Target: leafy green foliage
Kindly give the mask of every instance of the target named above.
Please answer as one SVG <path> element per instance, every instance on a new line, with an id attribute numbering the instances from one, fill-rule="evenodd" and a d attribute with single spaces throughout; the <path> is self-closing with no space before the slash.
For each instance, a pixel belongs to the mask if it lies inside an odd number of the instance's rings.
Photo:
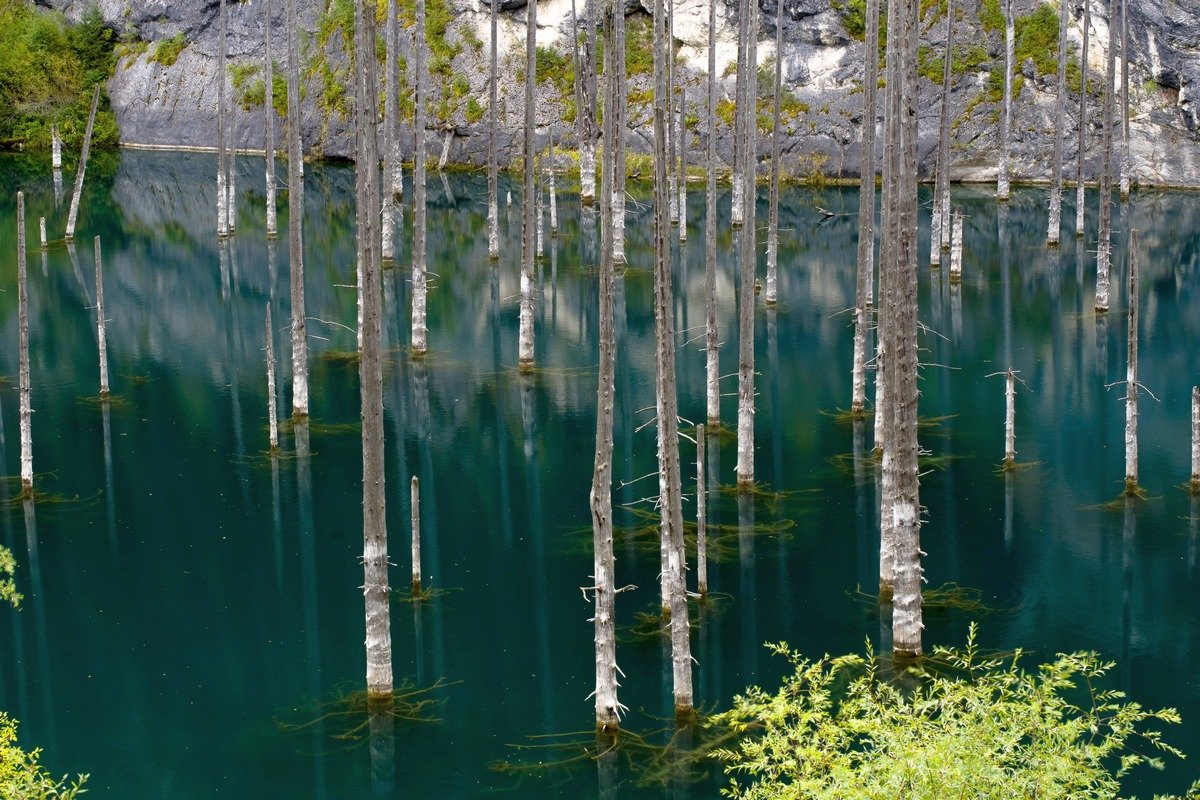
<path id="1" fill-rule="evenodd" d="M 1058 13 L 1052 3 L 1042 3 L 1031 13 L 1017 17 L 1014 22 L 1016 70 L 1027 60 L 1032 59 L 1039 74 L 1057 73 L 1058 28 L 1059 29 Z"/>
<path id="2" fill-rule="evenodd" d="M 51 125 L 57 124 L 64 139 L 70 146 L 77 147 L 82 140 L 87 121 L 93 87 L 114 73 L 116 61 L 113 30 L 106 27 L 96 9 L 89 10 L 77 25 L 69 25 L 60 13 L 37 9 L 25 0 L 0 0 L 0 146 L 39 149 L 50 148 Z M 116 145 L 118 129 L 103 93 L 92 144 L 97 148 Z"/>
<path id="3" fill-rule="evenodd" d="M 84 791 L 83 786 L 87 779 L 87 775 L 78 775 L 75 780 L 68 783 L 68 779 L 55 780 L 39 763 L 40 750 L 26 752 L 16 745 L 16 732 L 17 722 L 0 711 L 0 796 L 9 800 L 71 800 Z"/>
<path id="4" fill-rule="evenodd" d="M 18 608 L 23 597 L 16 589 L 14 578 L 16 565 L 15 557 L 9 548 L 0 546 L 0 585 L 0 602 L 7 602 L 14 608 Z"/>
<path id="5" fill-rule="evenodd" d="M 154 51 L 150 57 L 150 61 L 157 62 L 168 68 L 175 64 L 183 50 L 187 47 L 187 43 L 181 31 L 171 38 L 159 41 L 156 45 Z"/>
<path id="6" fill-rule="evenodd" d="M 746 784 L 733 781 L 723 794 L 741 800 L 869 800 L 969 798 L 976 800 L 1111 800 L 1119 794 L 1121 778 L 1139 764 L 1162 765 L 1132 748 L 1135 741 L 1145 749 L 1183 757 L 1144 723 L 1179 723 L 1179 715 L 1173 708 L 1149 711 L 1125 699 L 1123 693 L 1100 688 L 1111 665 L 1092 653 L 1063 654 L 1029 672 L 1022 668 L 1020 651 L 1009 660 L 987 659 L 979 654 L 974 626 L 963 650 L 937 648 L 930 660 L 949 667 L 947 674 L 919 674 L 915 687 L 905 690 L 884 680 L 871 653 L 807 661 L 780 643 L 769 648 L 790 660 L 793 669 L 775 694 L 754 687 L 735 699 L 734 707 L 719 720 L 747 734 L 736 747 L 717 751 L 728 772 L 748 778 Z"/>

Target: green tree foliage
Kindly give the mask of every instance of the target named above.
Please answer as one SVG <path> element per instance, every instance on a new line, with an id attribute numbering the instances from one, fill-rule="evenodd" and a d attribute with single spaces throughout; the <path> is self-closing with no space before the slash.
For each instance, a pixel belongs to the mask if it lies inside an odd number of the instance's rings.
<path id="1" fill-rule="evenodd" d="M 746 734 L 736 747 L 717 751 L 728 772 L 745 780 L 732 782 L 723 794 L 739 800 L 943 800 L 950 797 L 983 800 L 1111 800 L 1119 795 L 1121 778 L 1138 764 L 1162 765 L 1145 751 L 1183 756 L 1144 723 L 1179 723 L 1178 713 L 1172 709 L 1149 711 L 1100 685 L 1112 664 L 1101 662 L 1095 653 L 1062 654 L 1032 671 L 1022 669 L 1020 651 L 1009 660 L 987 659 L 980 656 L 973 627 L 964 650 L 937 648 L 930 660 L 947 668 L 943 674 L 919 675 L 908 688 L 889 683 L 876 667 L 872 653 L 806 661 L 783 644 L 768 646 L 791 662 L 793 669 L 775 694 L 756 687 L 739 696 L 721 721 Z M 1188 797 L 1200 797 L 1198 783 Z"/>
<path id="2" fill-rule="evenodd" d="M 113 31 L 106 27 L 94 6 L 77 25 L 68 25 L 61 13 L 35 9 L 28 0 L 0 0 L 0 147 L 42 149 L 49 148 L 51 125 L 57 124 L 64 139 L 70 147 L 79 147 L 84 135 L 93 87 L 113 74 L 116 62 Z M 118 138 L 117 126 L 104 93 L 93 136 L 93 147 L 115 146 Z"/>
<path id="3" fill-rule="evenodd" d="M 87 779 L 87 775 L 79 775 L 73 782 L 65 778 L 56 781 L 39 763 L 40 750 L 25 751 L 16 745 L 16 734 L 17 722 L 0 711 L 0 796 L 8 800 L 71 800 L 84 791 L 83 786 Z"/>

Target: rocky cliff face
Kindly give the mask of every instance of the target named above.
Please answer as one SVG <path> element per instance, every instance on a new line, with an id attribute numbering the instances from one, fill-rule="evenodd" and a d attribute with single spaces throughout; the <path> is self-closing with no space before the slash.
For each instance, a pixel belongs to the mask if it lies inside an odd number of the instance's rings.
<path id="1" fill-rule="evenodd" d="M 215 143 L 217 0 L 98 0 L 102 14 L 129 44 L 108 87 L 124 143 L 168 147 L 211 147 Z M 854 37 L 857 0 L 786 0 L 783 60 L 787 92 L 785 170 L 795 175 L 857 176 L 862 115 L 862 43 Z M 1132 41 L 1130 57 L 1131 137 L 1135 181 L 1200 187 L 1200 0 L 1128 0 Z M 452 163 L 486 163 L 488 6 L 480 0 L 430 0 L 433 113 L 425 136 L 427 153 L 436 158 L 444 152 Z M 1003 33 L 995 25 L 996 0 L 965 0 L 956 28 L 952 106 L 954 178 L 965 180 L 994 180 L 999 126 L 996 87 L 1003 70 Z M 342 32 L 349 0 L 301 1 L 302 60 L 307 91 L 301 122 L 306 151 L 324 157 L 347 158 L 353 150 L 343 86 L 348 85 L 348 61 Z M 1048 178 L 1055 105 L 1054 53 L 1035 50 L 1051 17 L 1036 0 L 1013 0 L 1027 37 L 1013 124 L 1013 169 L 1018 179 Z M 265 121 L 261 105 L 254 106 L 254 70 L 260 65 L 266 21 L 263 0 L 230 1 L 230 70 L 249 106 L 236 114 L 238 146 L 261 149 Z M 523 89 L 524 0 L 503 0 L 500 26 L 501 160 L 517 158 Z M 698 156 L 703 142 L 708 0 L 677 0 L 675 24 L 689 112 L 699 118 L 689 142 Z M 559 68 L 552 68 L 538 101 L 539 136 L 570 145 L 574 126 L 561 121 L 573 95 Z M 571 0 L 540 0 L 538 43 L 569 56 L 571 49 Z M 649 150 L 650 76 L 631 70 L 629 146 L 638 151 Z M 736 6 L 721 0 L 717 46 L 722 98 L 733 99 L 732 63 L 736 56 Z M 1109 35 L 1108 3 L 1092 1 L 1088 85 L 1098 93 Z M 932 169 L 941 87 L 922 79 L 920 155 L 925 173 Z M 937 4 L 929 4 L 923 32 L 925 73 L 933 75 L 946 30 Z M 1089 175 L 1099 159 L 1099 94 L 1094 94 L 1085 123 Z M 774 0 L 761 0 L 760 64 L 774 57 Z M 646 7 L 628 2 L 631 49 L 648 44 Z M 270 24 L 278 66 L 284 64 L 284 0 L 274 0 Z M 1071 0 L 1069 41 L 1076 66 L 1080 60 L 1082 3 Z M 185 46 L 170 67 L 155 58 L 158 43 L 181 35 Z M 36 0 L 76 18 L 96 0 Z M 1069 131 L 1077 130 L 1078 93 L 1067 100 Z M 728 159 L 726 128 L 718 123 L 720 149 Z M 1075 136 L 1065 147 L 1069 165 L 1076 156 Z M 770 97 L 770 85 L 763 83 L 759 97 Z"/>

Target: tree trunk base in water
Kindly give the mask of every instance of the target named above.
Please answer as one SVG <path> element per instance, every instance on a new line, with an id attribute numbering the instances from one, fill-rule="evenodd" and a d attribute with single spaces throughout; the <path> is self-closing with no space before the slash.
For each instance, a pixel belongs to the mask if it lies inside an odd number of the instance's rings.
<path id="1" fill-rule="evenodd" d="M 894 590 L 892 585 L 887 583 L 881 583 L 879 587 L 878 602 L 881 605 L 889 605 L 892 603 Z"/>
<path id="2" fill-rule="evenodd" d="M 535 362 L 532 360 L 521 360 L 518 364 L 518 372 L 522 374 L 532 374 L 535 370 Z"/>
<path id="3" fill-rule="evenodd" d="M 1127 476 L 1125 479 L 1125 486 L 1123 494 L 1127 497 L 1141 498 L 1145 497 L 1145 492 L 1136 480 Z"/>
<path id="4" fill-rule="evenodd" d="M 1189 493 L 1194 496 L 1200 495 L 1200 475 L 1192 475 L 1188 487 Z"/>
<path id="5" fill-rule="evenodd" d="M 394 694 L 392 691 L 382 692 L 373 691 L 368 688 L 367 695 L 367 709 L 368 713 L 390 712 L 394 707 Z"/>
<path id="6" fill-rule="evenodd" d="M 689 727 L 699 723 L 699 714 L 693 705 L 675 705 L 675 722 L 677 728 Z"/>

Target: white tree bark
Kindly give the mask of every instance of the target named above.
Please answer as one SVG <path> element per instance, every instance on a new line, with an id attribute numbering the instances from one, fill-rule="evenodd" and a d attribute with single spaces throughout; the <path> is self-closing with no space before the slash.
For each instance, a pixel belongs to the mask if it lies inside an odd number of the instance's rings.
<path id="1" fill-rule="evenodd" d="M 1129 233 L 1128 326 L 1127 342 L 1126 417 L 1125 442 L 1126 473 L 1125 480 L 1127 493 L 1137 492 L 1139 486 L 1138 459 L 1138 333 L 1139 289 L 1138 285 L 1139 257 L 1139 231 L 1133 228 Z"/>
<path id="2" fill-rule="evenodd" d="M 287 96 L 288 100 L 288 183 L 292 375 L 292 411 L 295 418 L 302 420 L 308 416 L 309 397 L 307 361 L 307 331 L 305 310 L 303 244 L 304 193 L 302 164 L 303 154 L 300 132 L 301 113 L 299 87 L 300 59 L 296 28 L 296 0 L 287 0 L 288 58 Z"/>
<path id="3" fill-rule="evenodd" d="M 716 238 L 717 230 L 716 207 L 716 109 L 717 83 L 715 54 L 716 34 L 716 0 L 709 0 L 708 52 L 708 78 L 706 164 L 707 169 L 705 231 L 706 378 L 706 408 L 708 426 L 715 427 L 720 425 L 719 354 L 719 338 L 716 307 Z"/>
<path id="4" fill-rule="evenodd" d="M 869 296 L 874 271 L 875 199 L 875 133 L 877 113 L 878 63 L 878 46 L 865 47 L 864 88 L 864 107 L 861 134 L 857 261 L 855 296 L 855 328 L 853 350 L 851 411 L 855 414 L 864 413 L 866 405 L 866 373 Z M 867 14 L 865 42 L 878 43 L 878 0 L 867 0 Z"/>
<path id="5" fill-rule="evenodd" d="M 62 158 L 62 141 L 56 124 L 54 124 L 51 131 L 52 147 L 52 170 L 61 170 L 63 165 Z"/>
<path id="6" fill-rule="evenodd" d="M 1003 201 L 1009 198 L 1010 188 L 1009 147 L 1011 132 L 1013 93 L 1013 82 L 1015 39 L 1015 26 L 1012 8 L 1012 0 L 1004 0 L 1005 34 L 1005 71 L 1003 108 L 1001 124 L 1001 139 L 1000 154 L 997 178 L 997 199 Z"/>
<path id="7" fill-rule="evenodd" d="M 1122 202 L 1129 198 L 1132 163 L 1130 144 L 1129 76 L 1129 51 L 1128 6 L 1127 0 L 1121 0 L 1121 93 L 1122 115 L 1122 148 L 1120 164 L 1120 177 L 1119 192 Z"/>
<path id="8" fill-rule="evenodd" d="M 1109 307 L 1111 248 L 1111 226 L 1113 147 L 1115 56 L 1116 44 L 1111 30 L 1106 51 L 1106 70 L 1102 126 L 1101 169 L 1099 193 L 1099 230 L 1097 248 L 1097 280 L 1095 298 L 1096 312 L 1106 312 Z M 1117 0 L 1109 0 L 1109 21 L 1116 19 Z"/>
<path id="9" fill-rule="evenodd" d="M 99 364 L 100 398 L 107 398 L 110 394 L 106 337 L 106 324 L 104 306 L 101 242 L 100 238 L 97 234 L 94 238 L 95 283 L 96 301 L 98 353 Z"/>
<path id="10" fill-rule="evenodd" d="M 75 182 L 65 233 L 65 240 L 69 242 L 73 241 L 78 212 L 80 207 L 82 190 L 100 93 L 101 84 L 97 84 L 95 88 L 80 157 L 79 165 L 76 171 Z"/>
<path id="11" fill-rule="evenodd" d="M 707 488 L 705 474 L 705 425 L 698 425 L 696 433 L 697 450 L 696 461 L 697 533 L 697 560 L 696 564 L 697 584 L 697 591 L 702 600 L 708 596 L 707 557 Z"/>
<path id="12" fill-rule="evenodd" d="M 495 260 L 499 258 L 498 205 L 498 170 L 496 149 L 497 145 L 498 121 L 498 3 L 492 2 L 490 6 L 489 101 L 488 179 L 488 224 L 489 258 Z"/>
<path id="13" fill-rule="evenodd" d="M 541 168 L 542 159 L 538 158 L 539 168 L 535 179 L 536 201 L 535 205 L 536 227 L 536 259 L 541 260 L 544 254 L 544 225 L 545 211 L 544 207 L 545 195 L 545 175 Z"/>
<path id="14" fill-rule="evenodd" d="M 1006 469 L 1011 469 L 1015 464 L 1015 374 L 1010 370 L 1005 373 L 1005 391 L 1006 405 L 1005 428 L 1005 455 L 1003 464 Z"/>
<path id="15" fill-rule="evenodd" d="M 595 202 L 596 186 L 595 113 L 596 103 L 596 83 L 595 66 L 596 36 L 595 5 L 593 0 L 584 0 L 583 12 L 586 18 L 586 34 L 580 47 L 577 24 L 575 27 L 577 92 L 576 114 L 579 130 L 581 204 L 589 206 Z"/>
<path id="16" fill-rule="evenodd" d="M 415 109 L 414 118 L 415 135 L 413 184 L 414 188 L 413 249 L 412 258 L 412 306 L 410 355 L 419 357 L 427 352 L 427 267 L 426 148 L 426 62 L 428 53 L 425 0 L 416 0 L 415 9 L 413 76 Z"/>
<path id="17" fill-rule="evenodd" d="M 952 282 L 961 280 L 962 272 L 963 245 L 962 241 L 963 233 L 963 215 L 961 210 L 955 210 L 953 214 L 950 277 Z"/>
<path id="18" fill-rule="evenodd" d="M 1054 141 L 1052 163 L 1051 188 L 1047 237 L 1047 244 L 1057 246 L 1060 238 L 1063 183 L 1063 142 L 1067 135 L 1065 116 L 1065 109 L 1067 101 L 1066 88 L 1066 49 L 1068 5 L 1066 1 L 1060 2 L 1055 113 Z"/>
<path id="19" fill-rule="evenodd" d="M 422 589 L 420 500 L 419 477 L 414 475 L 411 479 L 410 486 L 411 532 L 411 588 L 413 597 L 419 596 Z"/>
<path id="20" fill-rule="evenodd" d="M 387 15 L 385 23 L 385 71 L 384 80 L 385 98 L 384 121 L 385 127 L 383 165 L 384 187 L 381 205 L 381 260 L 384 265 L 392 263 L 395 251 L 394 233 L 395 227 L 397 194 L 395 189 L 402 159 L 400 146 L 399 107 L 399 39 L 398 0 L 387 0 Z"/>
<path id="21" fill-rule="evenodd" d="M 46 250 L 48 246 L 46 222 L 45 217 L 39 217 L 39 239 L 40 249 Z"/>
<path id="22" fill-rule="evenodd" d="M 777 301 L 778 284 L 777 269 L 779 238 L 779 202 L 781 115 L 780 97 L 782 86 L 782 33 L 784 16 L 783 11 L 784 4 L 782 0 L 777 0 L 776 8 L 775 62 L 773 100 L 773 122 L 771 140 L 771 156 L 770 193 L 768 215 L 767 269 L 765 303 L 773 306 Z"/>
<path id="23" fill-rule="evenodd" d="M 738 411 L 737 428 L 737 484 L 744 489 L 750 487 L 755 480 L 754 457 L 754 362 L 754 319 L 755 309 L 754 286 L 756 276 L 757 242 L 755 222 L 757 147 L 756 83 L 758 8 L 756 0 L 742 0 L 742 5 L 747 44 L 745 55 L 747 68 L 744 78 L 739 73 L 739 85 L 744 84 L 747 101 L 745 112 L 741 169 L 744 181 L 742 215 L 743 229 L 740 244 Z"/>
<path id="24" fill-rule="evenodd" d="M 522 208 L 523 219 L 522 232 L 522 254 L 520 288 L 518 367 L 524 370 L 532 368 L 535 359 L 533 310 L 534 298 L 534 251 L 540 237 L 536 232 L 534 215 L 537 209 L 535 193 L 535 132 L 536 74 L 536 0 L 529 0 L 526 6 L 526 52 L 524 128 L 524 174 Z M 536 222 L 540 223 L 540 213 Z"/>
<path id="25" fill-rule="evenodd" d="M 271 306 L 269 301 L 266 308 L 265 327 L 265 342 L 268 402 L 269 446 L 272 453 L 279 451 L 278 420 L 276 397 L 276 371 L 274 345 L 274 333 L 272 319 Z"/>
<path id="26" fill-rule="evenodd" d="M 226 0 L 219 0 L 218 66 L 217 87 L 218 99 L 217 126 L 217 238 L 226 238 L 229 234 L 229 195 L 227 183 L 228 173 L 226 166 L 227 160 L 227 127 L 228 105 L 226 86 L 227 78 L 227 17 Z"/>
<path id="27" fill-rule="evenodd" d="M 1200 387 L 1193 386 L 1192 392 L 1191 415 L 1191 468 L 1190 487 L 1193 495 L 1200 493 Z"/>
<path id="28" fill-rule="evenodd" d="M 275 139 L 276 114 L 273 99 L 273 58 L 271 37 L 272 19 L 272 0 L 265 0 L 264 17 L 264 120 L 265 185 L 266 197 L 266 233 L 268 239 L 273 240 L 278 236 L 277 215 L 277 185 L 275 155 L 276 150 Z"/>
<path id="29" fill-rule="evenodd" d="M 32 492 L 33 482 L 31 419 L 31 386 L 29 352 L 27 270 L 26 259 L 25 204 L 24 192 L 17 191 L 17 258 L 19 358 L 19 416 L 20 438 L 20 474 L 23 494 L 28 495 Z"/>
<path id="30" fill-rule="evenodd" d="M 1088 73 L 1088 47 L 1090 23 L 1089 0 L 1083 0 L 1081 63 L 1080 93 L 1077 132 L 1078 137 L 1076 175 L 1076 213 L 1075 232 L 1077 237 L 1083 237 L 1086 212 L 1084 164 L 1086 151 L 1085 143 Z"/>
<path id="31" fill-rule="evenodd" d="M 676 130 L 676 136 L 678 159 L 678 203 L 679 243 L 684 243 L 687 239 L 687 168 L 686 145 L 687 136 L 686 123 L 686 87 L 679 81 L 679 93 L 678 124 Z M 685 250 L 680 248 L 681 259 L 686 257 Z"/>
<path id="32" fill-rule="evenodd" d="M 948 233 L 945 229 L 950 223 L 950 210 L 948 205 L 950 160 L 950 137 L 951 133 L 949 107 L 953 59 L 954 9 L 953 0 L 949 0 L 946 13 L 946 40 L 943 55 L 943 75 L 939 122 L 939 139 L 935 166 L 934 203 L 931 222 L 930 267 L 940 267 L 943 244 Z"/>
<path id="33" fill-rule="evenodd" d="M 626 50 L 624 13 L 616 13 L 613 19 L 616 56 L 613 59 L 614 74 L 617 80 L 617 99 L 616 106 L 617 114 L 615 134 L 611 142 L 606 139 L 605 146 L 615 150 L 614 158 L 615 166 L 612 195 L 613 209 L 613 238 L 612 242 L 614 262 L 617 266 L 626 264 L 625 245 L 625 216 L 626 152 L 625 136 L 627 127 L 627 95 L 625 54 Z"/>

